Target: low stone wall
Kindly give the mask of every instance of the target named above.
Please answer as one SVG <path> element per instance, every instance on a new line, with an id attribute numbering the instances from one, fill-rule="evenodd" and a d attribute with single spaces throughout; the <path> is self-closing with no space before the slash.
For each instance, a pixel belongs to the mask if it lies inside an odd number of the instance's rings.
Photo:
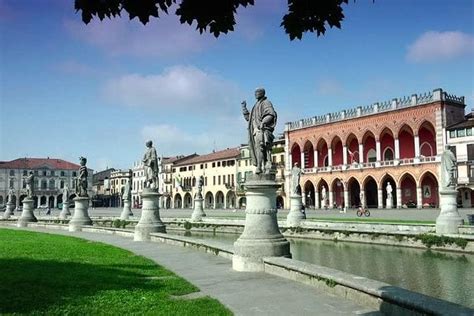
<path id="1" fill-rule="evenodd" d="M 336 295 L 341 296 L 359 303 L 363 302 L 365 305 L 379 309 L 382 313 L 390 315 L 474 315 L 474 310 L 460 305 L 445 301 L 390 285 L 379 281 L 369 279 L 326 267 L 306 263 L 281 257 L 272 257 L 270 258 L 264 258 L 265 272 L 282 277 L 313 286 Z"/>

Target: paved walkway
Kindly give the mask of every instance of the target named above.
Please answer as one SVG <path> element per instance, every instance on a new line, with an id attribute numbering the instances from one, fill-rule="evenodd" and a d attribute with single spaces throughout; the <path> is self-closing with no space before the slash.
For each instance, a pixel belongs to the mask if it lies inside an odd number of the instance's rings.
<path id="1" fill-rule="evenodd" d="M 65 231 L 30 228 L 28 230 L 72 236 L 105 243 L 119 247 L 149 258 L 186 279 L 201 289 L 202 293 L 217 299 L 233 311 L 235 315 L 379 315 L 380 313 L 371 309 L 358 305 L 351 301 L 331 295 L 309 286 L 282 278 L 263 273 L 257 273 L 237 272 L 232 270 L 231 261 L 223 258 L 187 248 L 152 242 L 135 242 L 131 239 L 113 235 L 79 232 L 72 233 Z"/>

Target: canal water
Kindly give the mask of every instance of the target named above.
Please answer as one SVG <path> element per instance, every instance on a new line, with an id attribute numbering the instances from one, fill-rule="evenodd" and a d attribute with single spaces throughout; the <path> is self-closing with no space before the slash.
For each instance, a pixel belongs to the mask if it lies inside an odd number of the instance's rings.
<path id="1" fill-rule="evenodd" d="M 293 259 L 328 267 L 376 280 L 417 292 L 474 308 L 474 255 L 468 254 L 451 253 L 401 247 L 330 241 L 287 238 L 290 242 Z M 227 244 L 232 244 L 240 236 L 235 234 L 217 234 L 198 232 L 191 232 L 188 236 L 201 239 L 217 241 Z M 184 234 L 184 232 L 176 232 L 170 231 L 171 234 Z"/>

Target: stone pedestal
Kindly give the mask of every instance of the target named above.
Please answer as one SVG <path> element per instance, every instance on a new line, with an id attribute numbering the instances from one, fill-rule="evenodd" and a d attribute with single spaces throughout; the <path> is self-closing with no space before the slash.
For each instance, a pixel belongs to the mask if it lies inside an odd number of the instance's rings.
<path id="1" fill-rule="evenodd" d="M 64 220 L 68 218 L 66 217 L 71 215 L 71 214 L 69 210 L 69 203 L 67 202 L 62 204 L 62 209 L 59 215 L 59 219 Z"/>
<path id="2" fill-rule="evenodd" d="M 233 269 L 239 271 L 264 271 L 263 257 L 281 256 L 291 258 L 290 245 L 288 241 L 284 238 L 279 229 L 277 220 L 276 199 L 276 190 L 280 185 L 275 182 L 275 174 L 270 174 L 266 175 L 253 175 L 247 178 L 245 186 L 247 191 L 246 196 L 247 203 L 245 225 L 243 233 L 234 244 Z"/>
<path id="3" fill-rule="evenodd" d="M 387 198 L 386 201 L 386 209 L 392 209 L 393 207 L 393 203 L 392 198 Z"/>
<path id="4" fill-rule="evenodd" d="M 299 195 L 294 195 L 290 196 L 290 211 L 287 216 L 287 226 L 294 227 L 299 226 L 301 222 L 301 220 L 306 219 L 305 215 L 302 211 L 303 209 L 302 196 L 298 194 Z"/>
<path id="5" fill-rule="evenodd" d="M 463 220 L 458 212 L 457 205 L 457 190 L 444 190 L 439 192 L 440 194 L 440 206 L 441 210 L 439 215 L 436 220 L 436 234 L 458 234 L 459 230 L 458 226 L 463 224 Z"/>
<path id="6" fill-rule="evenodd" d="M 17 226 L 20 227 L 26 227 L 28 223 L 32 222 L 36 222 L 38 221 L 33 212 L 34 208 L 34 201 L 33 199 L 25 198 L 23 201 L 23 209 L 20 218 L 18 219 Z"/>
<path id="7" fill-rule="evenodd" d="M 120 219 L 123 220 L 128 220 L 129 218 L 129 216 L 133 216 L 133 214 L 131 210 L 131 201 L 129 200 L 123 200 L 123 207 L 122 212 L 120 216 Z"/>
<path id="8" fill-rule="evenodd" d="M 140 219 L 138 223 L 135 227 L 135 231 L 134 238 L 135 241 L 143 241 L 150 240 L 150 233 L 160 232 L 162 233 L 166 233 L 166 229 L 163 223 L 160 218 L 159 209 L 159 198 L 160 194 L 154 190 L 147 188 L 143 190 L 142 195 L 142 210 Z"/>
<path id="9" fill-rule="evenodd" d="M 191 216 L 191 221 L 202 221 L 202 217 L 205 217 L 206 215 L 204 211 L 203 210 L 203 200 L 202 195 L 196 195 L 195 199 L 194 200 L 194 207 L 193 212 Z"/>
<path id="10" fill-rule="evenodd" d="M 75 204 L 74 213 L 69 223 L 69 231 L 81 231 L 82 226 L 92 226 L 92 221 L 88 213 L 89 201 L 89 197 L 77 197 L 73 199 Z"/>
<path id="11" fill-rule="evenodd" d="M 12 214 L 14 213 L 15 205 L 15 204 L 9 201 L 8 203 L 7 201 L 5 213 L 3 215 L 3 219 L 9 219 Z"/>

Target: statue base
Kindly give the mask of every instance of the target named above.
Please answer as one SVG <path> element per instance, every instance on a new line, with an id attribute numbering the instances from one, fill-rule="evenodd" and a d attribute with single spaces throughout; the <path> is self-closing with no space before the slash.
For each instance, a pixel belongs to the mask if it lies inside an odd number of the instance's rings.
<path id="1" fill-rule="evenodd" d="M 33 209 L 34 201 L 33 199 L 25 198 L 23 201 L 23 209 L 20 218 L 19 218 L 17 223 L 17 227 L 27 227 L 28 223 L 32 222 L 36 222 L 38 221 L 34 214 Z"/>
<path id="2" fill-rule="evenodd" d="M 245 186 L 247 191 L 246 194 L 247 203 L 245 225 L 243 233 L 234 244 L 234 253 L 232 263 L 234 271 L 264 271 L 263 257 L 277 257 L 279 256 L 291 258 L 290 245 L 288 241 L 284 238 L 279 229 L 277 220 L 276 199 L 276 190 L 281 186 L 275 182 L 275 174 L 260 174 L 250 176 L 247 180 Z"/>
<path id="3" fill-rule="evenodd" d="M 159 207 L 159 198 L 160 194 L 155 190 L 149 188 L 145 188 L 141 194 L 142 198 L 142 210 L 140 219 L 137 225 L 135 226 L 134 241 L 145 241 L 150 240 L 150 233 L 160 232 L 162 233 L 166 233 L 166 228 L 160 218 Z"/>
<path id="4" fill-rule="evenodd" d="M 290 196 L 290 210 L 287 216 L 287 226 L 294 227 L 299 226 L 302 220 L 306 218 L 305 214 L 301 211 L 303 210 L 302 196 L 298 194 L 299 195 L 294 195 Z"/>
<path id="5" fill-rule="evenodd" d="M 131 210 L 131 201 L 129 200 L 123 200 L 123 207 L 122 212 L 120 216 L 120 220 L 128 220 L 129 218 L 129 216 L 133 216 L 133 214 Z"/>
<path id="6" fill-rule="evenodd" d="M 436 220 L 436 234 L 459 234 L 459 225 L 462 225 L 464 222 L 459 213 L 457 207 L 457 190 L 440 190 L 440 206 L 441 210 L 439 215 Z"/>
<path id="7" fill-rule="evenodd" d="M 203 210 L 203 199 L 201 195 L 200 197 L 196 197 L 194 200 L 194 207 L 193 212 L 191 216 L 191 221 L 202 221 L 202 217 L 205 217 L 206 215 L 204 211 Z"/>
<path id="8" fill-rule="evenodd" d="M 9 201 L 8 203 L 7 201 L 5 213 L 3 215 L 3 219 L 9 219 L 12 214 L 14 213 L 15 204 Z"/>
<path id="9" fill-rule="evenodd" d="M 392 200 L 388 199 L 386 201 L 386 209 L 392 209 L 393 207 L 393 205 Z"/>
<path id="10" fill-rule="evenodd" d="M 62 209 L 59 215 L 59 219 L 64 220 L 66 220 L 68 215 L 69 217 L 71 214 L 69 210 L 69 203 L 63 203 L 62 208 Z"/>
<path id="11" fill-rule="evenodd" d="M 90 201 L 89 197 L 77 197 L 73 199 L 75 204 L 74 213 L 69 223 L 69 231 L 73 232 L 82 230 L 82 226 L 92 226 L 92 221 L 88 213 L 89 201 Z"/>

